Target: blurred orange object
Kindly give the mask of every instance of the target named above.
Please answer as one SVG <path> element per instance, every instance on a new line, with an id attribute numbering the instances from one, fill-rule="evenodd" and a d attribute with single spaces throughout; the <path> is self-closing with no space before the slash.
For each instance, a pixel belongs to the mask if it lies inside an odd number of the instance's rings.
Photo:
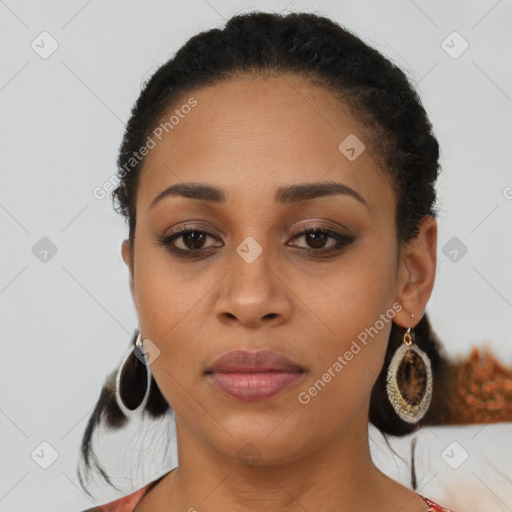
<path id="1" fill-rule="evenodd" d="M 455 383 L 453 411 L 455 422 L 461 424 L 492 423 L 512 421 L 512 368 L 506 367 L 485 347 L 480 351 L 474 346 L 467 358 L 455 365 Z"/>

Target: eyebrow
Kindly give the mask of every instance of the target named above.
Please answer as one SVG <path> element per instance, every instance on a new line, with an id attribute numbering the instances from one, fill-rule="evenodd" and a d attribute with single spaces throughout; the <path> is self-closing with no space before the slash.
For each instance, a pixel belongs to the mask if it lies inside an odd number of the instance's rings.
<path id="1" fill-rule="evenodd" d="M 337 182 L 323 182 L 319 183 L 305 183 L 292 185 L 278 188 L 275 194 L 274 200 L 279 203 L 286 204 L 294 203 L 311 200 L 316 198 L 340 194 L 350 196 L 356 199 L 368 208 L 368 205 L 364 198 L 356 191 L 347 185 Z M 176 196 L 194 199 L 216 203 L 225 203 L 227 196 L 224 189 L 204 183 L 190 182 L 185 183 L 178 183 L 168 187 L 159 193 L 150 204 L 151 209 L 159 202 L 167 197 Z"/>

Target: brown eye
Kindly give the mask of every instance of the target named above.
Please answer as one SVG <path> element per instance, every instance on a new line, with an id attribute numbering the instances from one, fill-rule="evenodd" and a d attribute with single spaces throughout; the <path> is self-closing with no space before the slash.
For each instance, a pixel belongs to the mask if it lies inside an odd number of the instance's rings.
<path id="1" fill-rule="evenodd" d="M 316 249 L 320 249 L 324 248 L 329 238 L 329 235 L 322 231 L 318 230 L 310 231 L 303 235 L 305 239 L 306 243 L 308 243 L 312 248 Z"/>
<path id="2" fill-rule="evenodd" d="M 183 241 L 185 246 L 190 249 L 200 249 L 204 243 L 207 236 L 204 232 L 196 231 L 189 231 L 179 236 Z"/>
<path id="3" fill-rule="evenodd" d="M 163 245 L 167 247 L 171 251 L 177 253 L 199 253 L 211 247 L 204 247 L 207 239 L 210 238 L 215 238 L 210 233 L 190 226 L 183 226 L 179 228 L 178 232 L 166 236 L 158 240 Z M 181 247 L 178 248 L 177 241 L 181 241 Z"/>
<path id="4" fill-rule="evenodd" d="M 354 237 L 350 236 L 328 229 L 317 227 L 308 227 L 298 234 L 294 235 L 293 239 L 303 237 L 308 247 L 304 248 L 306 251 L 324 253 L 335 251 L 347 245 L 353 241 Z M 329 238 L 336 242 L 330 246 L 332 247 L 325 248 Z"/>

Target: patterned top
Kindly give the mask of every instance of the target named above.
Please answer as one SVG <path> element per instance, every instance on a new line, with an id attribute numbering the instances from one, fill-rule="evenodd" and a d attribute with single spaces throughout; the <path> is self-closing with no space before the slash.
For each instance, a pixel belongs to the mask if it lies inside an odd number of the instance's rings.
<path id="1" fill-rule="evenodd" d="M 122 498 L 100 506 L 82 511 L 85 512 L 133 512 L 136 506 L 141 500 L 143 496 L 149 492 L 149 491 L 162 477 L 157 480 L 130 494 Z M 429 507 L 427 512 L 454 512 L 441 506 L 427 498 L 419 494 L 418 494 L 426 503 Z"/>

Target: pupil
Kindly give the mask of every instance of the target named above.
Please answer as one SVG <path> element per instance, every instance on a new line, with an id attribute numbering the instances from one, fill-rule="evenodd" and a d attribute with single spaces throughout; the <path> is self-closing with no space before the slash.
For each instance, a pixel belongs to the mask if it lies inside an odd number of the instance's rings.
<path id="1" fill-rule="evenodd" d="M 320 248 L 325 244 L 325 240 L 326 234 L 317 232 L 318 233 L 309 233 L 308 235 L 313 242 L 313 247 L 317 248 L 320 247 Z"/>
<path id="2" fill-rule="evenodd" d="M 201 239 L 203 236 L 203 234 L 202 233 L 194 232 L 190 232 L 187 236 L 187 240 L 190 239 L 192 240 L 192 248 L 198 248 L 201 244 Z M 193 240 L 196 238 L 197 236 L 197 240 Z M 199 244 L 198 242 L 199 239 Z M 197 242 L 197 247 L 196 245 Z"/>

